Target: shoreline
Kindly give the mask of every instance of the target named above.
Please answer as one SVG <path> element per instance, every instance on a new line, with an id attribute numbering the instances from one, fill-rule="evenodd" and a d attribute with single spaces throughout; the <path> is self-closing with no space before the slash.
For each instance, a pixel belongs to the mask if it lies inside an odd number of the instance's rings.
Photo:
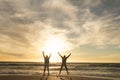
<path id="1" fill-rule="evenodd" d="M 0 80 L 117 80 L 119 79 L 115 79 L 107 78 L 99 77 L 85 76 L 81 76 L 75 75 L 71 76 L 63 75 L 58 76 L 56 75 L 45 76 L 39 75 L 35 76 L 37 75 L 0 75 Z M 46 78 L 47 78 L 48 79 L 46 79 Z"/>
<path id="2" fill-rule="evenodd" d="M 69 74 L 71 75 L 64 74 L 58 75 L 52 74 L 48 76 L 59 76 L 66 77 L 64 76 L 77 77 L 82 77 L 95 78 L 108 79 L 116 79 L 118 78 L 106 77 L 95 76 L 91 76 L 81 75 L 73 75 Z M 34 74 L 36 75 L 32 74 L 0 74 L 0 78 L 2 76 L 14 76 L 12 77 L 17 76 L 37 76 L 40 77 L 44 75 L 41 74 L 36 74 L 38 75 Z M 45 75 L 46 77 L 47 75 L 48 74 Z"/>

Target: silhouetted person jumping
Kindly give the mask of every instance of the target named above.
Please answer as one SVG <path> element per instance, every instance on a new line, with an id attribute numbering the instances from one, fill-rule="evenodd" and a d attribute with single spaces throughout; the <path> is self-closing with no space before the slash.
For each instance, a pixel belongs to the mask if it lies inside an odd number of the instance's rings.
<path id="1" fill-rule="evenodd" d="M 69 74 L 68 69 L 66 64 L 67 58 L 72 54 L 70 53 L 66 58 L 65 54 L 64 56 L 61 56 L 61 55 L 58 51 L 58 55 L 59 54 L 62 59 L 62 62 L 59 74 L 61 74 L 61 72 L 64 65 L 67 73 L 68 74 Z"/>
<path id="2" fill-rule="evenodd" d="M 43 52 L 44 62 L 44 71 L 43 75 L 45 75 L 46 68 L 47 68 L 48 74 L 49 77 L 49 60 L 51 56 L 51 53 L 50 56 L 46 55 L 46 57 L 43 50 L 42 54 Z"/>

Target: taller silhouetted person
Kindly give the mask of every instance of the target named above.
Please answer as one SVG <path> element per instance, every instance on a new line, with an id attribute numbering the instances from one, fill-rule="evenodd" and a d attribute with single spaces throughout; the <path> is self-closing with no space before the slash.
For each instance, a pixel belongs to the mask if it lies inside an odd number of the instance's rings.
<path id="1" fill-rule="evenodd" d="M 72 54 L 70 53 L 66 58 L 65 54 L 64 56 L 61 56 L 61 55 L 58 51 L 58 53 L 60 56 L 62 58 L 62 62 L 59 74 L 60 76 L 62 69 L 64 65 L 67 73 L 68 74 L 69 74 L 68 69 L 66 64 L 67 58 Z"/>
<path id="2" fill-rule="evenodd" d="M 49 77 L 49 60 L 51 56 L 51 53 L 49 56 L 44 54 L 44 50 L 42 53 L 43 53 L 44 61 L 44 71 L 43 75 L 45 75 L 46 68 L 47 68 L 48 74 Z"/>

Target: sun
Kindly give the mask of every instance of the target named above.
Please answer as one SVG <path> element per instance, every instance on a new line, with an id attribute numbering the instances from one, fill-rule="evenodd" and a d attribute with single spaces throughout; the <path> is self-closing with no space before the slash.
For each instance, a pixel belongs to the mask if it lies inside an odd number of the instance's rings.
<path id="1" fill-rule="evenodd" d="M 54 37 L 50 38 L 46 41 L 44 46 L 42 50 L 44 51 L 46 55 L 50 55 L 50 52 L 52 54 L 51 61 L 52 62 L 57 62 L 58 60 L 58 56 L 59 58 L 58 53 L 58 52 L 62 52 L 68 49 L 68 46 L 65 40 L 61 38 L 57 38 Z"/>
<path id="2" fill-rule="evenodd" d="M 64 49 L 66 46 L 65 41 L 61 39 L 57 38 L 51 38 L 47 40 L 43 49 L 45 52 L 52 53 L 58 52 L 64 50 Z"/>

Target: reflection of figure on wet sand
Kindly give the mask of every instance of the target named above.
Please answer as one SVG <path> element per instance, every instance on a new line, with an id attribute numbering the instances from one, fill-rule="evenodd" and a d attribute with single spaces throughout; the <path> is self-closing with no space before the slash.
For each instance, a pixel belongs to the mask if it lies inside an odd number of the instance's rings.
<path id="1" fill-rule="evenodd" d="M 69 76 L 58 76 L 60 77 L 54 76 L 40 76 L 42 77 L 38 80 L 71 80 L 73 79 Z"/>
<path id="2" fill-rule="evenodd" d="M 48 74 L 49 77 L 49 60 L 51 56 L 51 53 L 50 56 L 44 54 L 44 50 L 42 53 L 43 53 L 44 61 L 44 71 L 43 75 L 45 75 L 46 68 L 47 68 Z"/>
<path id="3" fill-rule="evenodd" d="M 39 79 L 42 80 L 48 80 L 48 76 L 43 76 Z"/>
<path id="4" fill-rule="evenodd" d="M 71 80 L 73 79 L 69 76 L 58 76 L 60 80 Z"/>
<path id="5" fill-rule="evenodd" d="M 68 74 L 69 74 L 68 69 L 66 63 L 67 59 L 71 54 L 71 53 L 67 56 L 63 55 L 65 56 L 61 56 L 61 55 L 58 51 L 58 53 L 62 59 L 62 62 L 59 74 L 61 74 L 61 72 L 64 65 L 67 73 Z"/>

